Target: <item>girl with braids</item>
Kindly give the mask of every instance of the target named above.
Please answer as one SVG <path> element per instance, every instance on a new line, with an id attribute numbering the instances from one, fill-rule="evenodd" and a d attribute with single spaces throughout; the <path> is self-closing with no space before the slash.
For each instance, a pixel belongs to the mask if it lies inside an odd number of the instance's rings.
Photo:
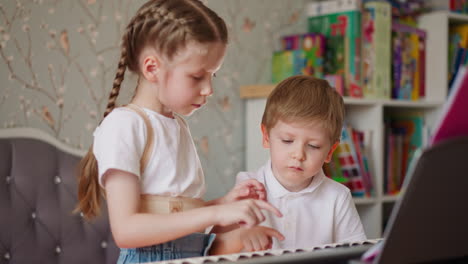
<path id="1" fill-rule="evenodd" d="M 112 234 L 121 251 L 118 263 L 146 262 L 212 254 L 229 253 L 239 250 L 239 230 L 216 235 L 203 233 L 205 229 L 214 225 L 225 226 L 240 223 L 249 228 L 257 225 L 265 219 L 262 210 L 267 210 L 279 216 L 280 212 L 266 201 L 264 185 L 254 180 L 236 187 L 223 197 L 206 202 L 201 199 L 205 191 L 204 175 L 187 124 L 179 115 L 188 116 L 205 104 L 208 96 L 213 93 L 212 78 L 220 67 L 224 57 L 228 38 L 226 25 L 218 15 L 197 0 L 152 0 L 143 5 L 129 23 L 123 36 L 120 61 L 103 120 L 94 132 L 94 143 L 80 164 L 79 188 L 78 193 L 79 203 L 77 208 L 88 220 L 99 214 L 101 195 L 106 197 Z M 116 101 L 127 68 L 139 76 L 135 94 L 128 106 L 116 108 Z M 281 238 L 278 232 L 271 235 Z"/>

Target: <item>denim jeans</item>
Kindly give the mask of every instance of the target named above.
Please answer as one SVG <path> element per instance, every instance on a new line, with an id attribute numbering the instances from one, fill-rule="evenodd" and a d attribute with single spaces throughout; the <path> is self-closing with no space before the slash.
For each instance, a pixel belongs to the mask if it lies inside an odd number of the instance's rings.
<path id="1" fill-rule="evenodd" d="M 168 242 L 156 245 L 138 248 L 121 248 L 117 264 L 141 263 L 159 261 L 184 258 L 206 256 L 215 238 L 214 234 L 194 233 L 187 236 Z"/>

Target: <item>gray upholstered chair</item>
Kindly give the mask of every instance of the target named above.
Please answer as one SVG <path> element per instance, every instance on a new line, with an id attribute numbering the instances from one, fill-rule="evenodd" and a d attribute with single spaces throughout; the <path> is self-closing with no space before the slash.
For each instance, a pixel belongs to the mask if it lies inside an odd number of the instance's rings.
<path id="1" fill-rule="evenodd" d="M 77 189 L 76 166 L 80 159 L 79 155 L 72 154 L 64 150 L 67 146 L 59 148 L 56 144 L 52 144 L 55 139 L 38 130 L 29 129 L 0 130 L 0 264 L 7 263 L 62 263 L 66 264 L 79 263 L 115 263 L 118 256 L 118 249 L 112 239 L 105 207 L 101 217 L 91 223 L 86 221 L 79 215 L 71 214 L 77 202 Z M 15 136 L 6 138 L 6 134 Z"/>

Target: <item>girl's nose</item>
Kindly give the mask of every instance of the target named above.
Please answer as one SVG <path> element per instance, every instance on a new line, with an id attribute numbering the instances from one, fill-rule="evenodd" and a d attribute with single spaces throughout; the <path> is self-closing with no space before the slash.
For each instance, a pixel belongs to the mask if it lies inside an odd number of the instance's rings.
<path id="1" fill-rule="evenodd" d="M 203 86 L 203 87 L 201 91 L 201 95 L 206 96 L 211 96 L 213 93 L 212 83 L 210 82 Z"/>

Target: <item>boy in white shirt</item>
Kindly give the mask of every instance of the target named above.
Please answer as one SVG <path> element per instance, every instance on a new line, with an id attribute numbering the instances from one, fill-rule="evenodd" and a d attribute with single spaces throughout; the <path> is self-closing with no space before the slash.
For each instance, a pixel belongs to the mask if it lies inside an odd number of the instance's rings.
<path id="1" fill-rule="evenodd" d="M 366 237 L 349 189 L 343 185 L 325 176 L 322 170 L 323 162 L 330 162 L 333 152 L 339 144 L 344 115 L 344 103 L 340 95 L 324 80 L 308 76 L 293 76 L 281 82 L 268 97 L 261 127 L 263 138 L 263 146 L 270 149 L 270 160 L 256 172 L 242 172 L 237 175 L 236 184 L 249 179 L 255 179 L 265 185 L 268 201 L 283 213 L 283 218 L 278 218 L 267 212 L 265 224 L 241 232 L 241 239 L 245 251 L 285 248 L 308 248 L 323 244 L 366 240 Z M 272 229 L 275 229 L 284 235 L 284 240 L 280 241 L 275 239 L 272 244 Z"/>

